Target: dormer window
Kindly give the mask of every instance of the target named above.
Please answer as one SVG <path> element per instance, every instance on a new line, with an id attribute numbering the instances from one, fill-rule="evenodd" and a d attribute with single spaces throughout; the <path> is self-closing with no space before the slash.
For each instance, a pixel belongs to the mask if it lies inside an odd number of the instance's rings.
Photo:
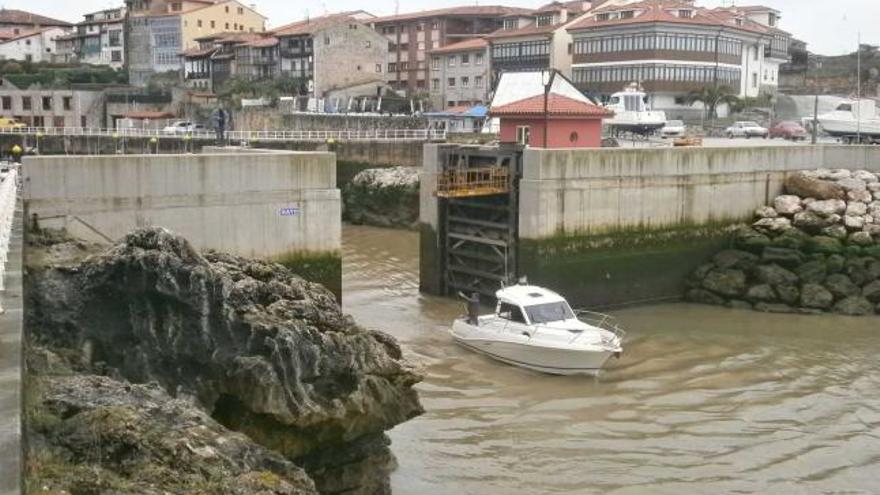
<path id="1" fill-rule="evenodd" d="M 736 18 L 735 20 L 735 24 L 738 26 L 742 26 L 743 24 L 743 19 L 741 18 Z"/>
<path id="2" fill-rule="evenodd" d="M 505 19 L 504 24 L 504 29 L 507 30 L 512 30 L 517 29 L 517 19 Z"/>
<path id="3" fill-rule="evenodd" d="M 596 21 L 607 21 L 611 19 L 611 13 L 600 13 L 596 14 Z"/>
<path id="4" fill-rule="evenodd" d="M 635 16 L 635 11 L 631 10 L 626 10 L 628 11 L 621 11 L 619 14 L 619 18 L 622 19 L 633 19 Z"/>
<path id="5" fill-rule="evenodd" d="M 553 14 L 543 14 L 536 17 L 536 25 L 539 27 L 544 26 L 548 26 L 553 24 Z"/>
<path id="6" fill-rule="evenodd" d="M 693 11 L 688 9 L 682 9 L 678 11 L 678 17 L 681 18 L 692 18 L 693 16 Z"/>

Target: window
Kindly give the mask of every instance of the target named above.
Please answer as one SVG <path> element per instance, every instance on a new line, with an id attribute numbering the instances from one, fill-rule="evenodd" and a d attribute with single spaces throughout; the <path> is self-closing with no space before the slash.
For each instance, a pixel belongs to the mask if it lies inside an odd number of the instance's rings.
<path id="1" fill-rule="evenodd" d="M 536 23 L 537 27 L 548 26 L 553 23 L 553 14 L 544 14 L 537 16 Z"/>
<path id="2" fill-rule="evenodd" d="M 516 130 L 516 142 L 521 145 L 528 145 L 530 142 L 530 126 L 518 126 Z"/>
<path id="3" fill-rule="evenodd" d="M 65 120 L 63 116 L 57 116 L 53 117 L 53 126 L 57 128 L 61 127 L 65 127 Z"/>
<path id="4" fill-rule="evenodd" d="M 244 9 L 243 7 L 239 7 L 237 8 L 237 12 L 239 15 L 243 15 L 244 13 Z"/>
<path id="5" fill-rule="evenodd" d="M 692 10 L 682 9 L 678 11 L 678 17 L 681 18 L 692 18 Z"/>
<path id="6" fill-rule="evenodd" d="M 171 11 L 178 12 L 182 10 L 182 3 L 178 2 L 174 2 L 172 3 L 171 4 Z"/>
<path id="7" fill-rule="evenodd" d="M 576 318 L 568 305 L 564 302 L 551 303 L 539 304 L 531 306 L 527 306 L 525 309 L 530 321 L 534 324 L 542 324 L 567 320 Z M 577 138 L 577 133 L 573 132 L 570 137 L 572 142 L 576 142 Z"/>
<path id="8" fill-rule="evenodd" d="M 382 71 L 382 64 L 376 64 L 376 71 L 377 73 L 381 73 Z"/>
<path id="9" fill-rule="evenodd" d="M 63 97 L 63 109 L 66 111 L 70 111 L 72 108 L 72 97 L 68 96 L 64 96 L 66 97 Z"/>
<path id="10" fill-rule="evenodd" d="M 115 51 L 111 51 L 111 62 L 122 62 L 122 51 L 118 50 L 113 50 Z"/>
<path id="11" fill-rule="evenodd" d="M 203 22 L 200 18 L 198 21 L 197 19 L 197 26 L 198 28 L 202 28 L 203 26 Z"/>
<path id="12" fill-rule="evenodd" d="M 438 21 L 434 20 L 436 21 L 432 21 L 431 25 L 431 29 L 433 30 L 437 30 L 439 27 L 439 25 Z"/>
<path id="13" fill-rule="evenodd" d="M 210 27 L 213 29 L 217 28 L 216 27 L 216 21 L 212 20 L 210 22 Z"/>
<path id="14" fill-rule="evenodd" d="M 448 60 L 448 67 L 455 67 L 456 63 L 456 57 L 452 56 L 449 56 L 447 60 Z"/>
<path id="15" fill-rule="evenodd" d="M 419 31 L 423 31 L 424 29 L 424 24 L 420 23 L 419 22 L 416 26 L 416 30 Z"/>
<path id="16" fill-rule="evenodd" d="M 1 101 L 0 102 L 0 108 L 2 108 L 2 110 L 11 110 L 12 108 L 12 98 L 9 96 L 3 96 Z"/>
<path id="17" fill-rule="evenodd" d="M 577 142 L 579 138 L 578 133 L 573 131 L 570 135 L 570 137 L 569 138 L 571 143 L 577 143 Z"/>
<path id="18" fill-rule="evenodd" d="M 624 11 L 620 12 L 619 18 L 622 19 L 633 19 L 635 16 L 635 11 L 631 10 L 627 10 L 629 11 Z"/>
<path id="19" fill-rule="evenodd" d="M 228 13 L 230 12 L 228 4 L 225 8 L 225 13 L 229 14 Z"/>
<path id="20" fill-rule="evenodd" d="M 389 73 L 393 72 L 397 72 L 397 64 L 395 63 L 389 63 L 388 66 L 388 71 Z"/>
<path id="21" fill-rule="evenodd" d="M 371 48 L 371 41 L 366 41 L 365 44 L 365 48 Z"/>
<path id="22" fill-rule="evenodd" d="M 436 91 L 440 89 L 440 79 L 436 78 L 434 79 L 432 79 L 432 89 Z"/>
<path id="23" fill-rule="evenodd" d="M 440 58 L 436 56 L 434 57 L 432 57 L 432 69 L 435 70 L 439 70 L 440 66 Z"/>
<path id="24" fill-rule="evenodd" d="M 420 51 L 424 51 L 426 47 L 425 43 L 423 42 L 418 42 L 418 44 L 417 49 Z"/>
<path id="25" fill-rule="evenodd" d="M 522 312 L 518 306 L 513 305 L 506 303 L 500 303 L 498 311 L 498 316 L 501 318 L 520 323 L 526 323 L 525 319 L 523 316 Z M 518 133 L 520 128 L 517 128 Z"/>
<path id="26" fill-rule="evenodd" d="M 461 78 L 461 86 L 464 87 L 469 87 L 469 77 L 465 76 L 464 76 L 462 77 Z"/>
<path id="27" fill-rule="evenodd" d="M 475 56 L 475 65 L 483 65 L 484 57 L 483 53 L 477 53 Z"/>
<path id="28" fill-rule="evenodd" d="M 462 54 L 461 57 L 461 65 L 464 66 L 469 65 L 470 61 L 470 57 L 469 54 Z"/>
<path id="29" fill-rule="evenodd" d="M 27 47 L 31 45 L 31 40 L 29 39 L 27 39 L 25 43 Z"/>
<path id="30" fill-rule="evenodd" d="M 752 86 L 753 88 L 757 88 L 758 84 L 758 74 L 754 73 L 752 75 Z"/>
<path id="31" fill-rule="evenodd" d="M 228 30 L 230 29 L 230 25 L 227 21 L 227 23 L 225 23 L 225 29 Z"/>
<path id="32" fill-rule="evenodd" d="M 108 35 L 109 37 L 109 45 L 112 47 L 116 47 L 121 46 L 121 30 L 116 30 L 114 31 L 110 31 Z"/>
<path id="33" fill-rule="evenodd" d="M 456 79 L 454 78 L 448 78 L 447 85 L 449 87 L 455 87 L 456 83 Z"/>
<path id="34" fill-rule="evenodd" d="M 31 97 L 22 97 L 22 106 L 23 110 L 31 110 L 32 108 L 32 102 Z"/>
<path id="35" fill-rule="evenodd" d="M 88 127 L 87 123 L 87 119 L 85 115 L 82 115 L 80 118 L 80 127 L 84 128 Z"/>
<path id="36" fill-rule="evenodd" d="M 409 65 L 408 62 L 400 62 L 399 65 L 401 71 L 406 71 L 409 69 Z"/>
<path id="37" fill-rule="evenodd" d="M 477 88 L 483 88 L 483 76 L 475 76 L 475 81 L 474 81 L 476 89 Z"/>
<path id="38" fill-rule="evenodd" d="M 52 110 L 52 97 L 48 96 L 49 97 L 46 96 L 42 97 L 42 108 L 44 111 L 48 111 Z"/>
<path id="39" fill-rule="evenodd" d="M 505 19 L 504 24 L 504 29 L 507 30 L 513 30 L 517 28 L 517 19 L 513 18 L 515 19 Z"/>

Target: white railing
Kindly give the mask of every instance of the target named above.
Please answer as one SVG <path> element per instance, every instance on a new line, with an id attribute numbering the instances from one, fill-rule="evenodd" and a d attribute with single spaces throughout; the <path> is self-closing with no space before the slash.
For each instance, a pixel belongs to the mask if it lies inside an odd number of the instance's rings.
<path id="1" fill-rule="evenodd" d="M 446 139 L 446 131 L 435 129 L 377 129 L 375 130 L 347 130 L 293 131 L 278 130 L 248 131 L 226 131 L 226 139 L 231 142 L 272 141 L 309 142 L 348 141 L 441 141 Z M 148 138 L 197 139 L 216 139 L 215 131 L 203 130 L 188 132 L 166 131 L 162 129 L 143 129 L 125 128 L 113 129 L 78 127 L 19 127 L 17 128 L 0 128 L 0 134 L 18 134 L 38 137 L 47 136 L 87 136 L 121 138 L 131 137 Z"/>
<path id="2" fill-rule="evenodd" d="M 8 257 L 10 241 L 12 234 L 13 223 L 16 209 L 18 189 L 18 169 L 14 167 L 7 172 L 1 175 L 2 183 L 0 183 L 0 290 L 4 290 L 5 270 Z"/>

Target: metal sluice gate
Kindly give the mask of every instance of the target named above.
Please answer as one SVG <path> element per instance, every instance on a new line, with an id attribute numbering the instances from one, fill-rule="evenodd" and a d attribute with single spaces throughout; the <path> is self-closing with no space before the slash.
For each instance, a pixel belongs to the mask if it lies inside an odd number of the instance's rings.
<path id="1" fill-rule="evenodd" d="M 517 277 L 518 205 L 518 184 L 521 173 L 521 151 L 517 148 L 490 148 L 470 146 L 443 148 L 440 153 L 442 168 L 438 175 L 436 195 L 438 200 L 440 221 L 442 292 L 446 295 L 454 295 L 460 292 L 468 294 L 476 292 L 494 299 L 495 293 L 504 284 L 514 283 Z"/>

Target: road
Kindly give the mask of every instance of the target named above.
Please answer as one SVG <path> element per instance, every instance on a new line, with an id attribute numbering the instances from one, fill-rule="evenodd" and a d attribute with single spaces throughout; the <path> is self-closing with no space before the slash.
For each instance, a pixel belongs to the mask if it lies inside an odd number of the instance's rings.
<path id="1" fill-rule="evenodd" d="M 794 142 L 781 139 L 739 138 L 730 139 L 721 137 L 723 138 L 703 138 L 703 147 L 746 147 L 783 146 L 794 146 L 807 144 L 811 141 L 806 141 Z M 646 148 L 673 147 L 673 139 L 662 139 L 653 137 L 645 141 L 620 139 L 619 138 L 620 148 Z M 817 144 L 840 144 L 839 140 L 829 137 L 820 137 Z"/>

